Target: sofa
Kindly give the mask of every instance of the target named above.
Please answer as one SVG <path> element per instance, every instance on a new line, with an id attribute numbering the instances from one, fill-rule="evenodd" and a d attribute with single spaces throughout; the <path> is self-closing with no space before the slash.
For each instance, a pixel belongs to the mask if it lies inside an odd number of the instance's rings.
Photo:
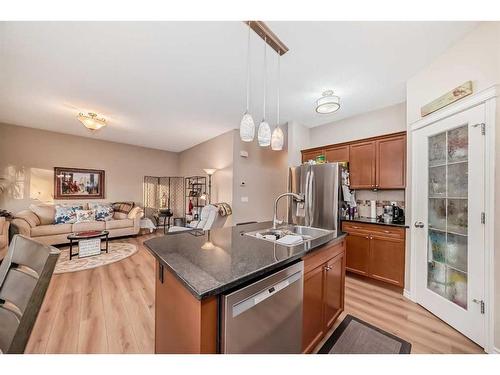
<path id="1" fill-rule="evenodd" d="M 11 224 L 14 228 L 14 232 L 23 235 L 46 245 L 54 245 L 68 243 L 67 235 L 71 233 L 76 232 L 99 230 L 105 230 L 109 231 L 109 238 L 134 235 L 138 234 L 140 230 L 140 220 L 143 215 L 143 210 L 138 206 L 131 208 L 128 213 L 120 212 L 114 212 L 112 218 L 106 221 L 97 221 L 97 220 L 82 222 L 55 224 L 55 214 L 56 210 L 55 205 L 47 204 L 43 205 L 31 205 L 30 209 L 19 212 L 15 214 Z M 89 203 L 79 203 L 85 211 L 89 207 Z"/>
<path id="2" fill-rule="evenodd" d="M 0 217 L 0 261 L 4 258 L 8 248 L 9 242 L 9 228 L 10 222 L 6 221 L 5 217 Z"/>

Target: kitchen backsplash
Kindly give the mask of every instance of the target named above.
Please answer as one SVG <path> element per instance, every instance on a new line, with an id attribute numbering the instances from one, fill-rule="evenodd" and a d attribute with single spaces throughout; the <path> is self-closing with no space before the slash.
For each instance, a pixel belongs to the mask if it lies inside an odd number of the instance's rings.
<path id="1" fill-rule="evenodd" d="M 364 217 L 370 217 L 370 201 L 374 199 L 377 203 L 377 215 L 381 215 L 383 212 L 383 206 L 387 205 L 391 205 L 391 202 L 396 202 L 397 205 L 404 210 L 405 208 L 405 190 L 385 190 L 381 191 L 361 190 L 356 190 L 355 197 L 356 195 L 357 211 L 359 216 Z"/>

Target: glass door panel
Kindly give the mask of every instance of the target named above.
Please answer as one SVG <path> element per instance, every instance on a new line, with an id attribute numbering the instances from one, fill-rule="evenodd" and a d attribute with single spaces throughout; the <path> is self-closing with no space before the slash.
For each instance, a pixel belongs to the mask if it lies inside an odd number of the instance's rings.
<path id="1" fill-rule="evenodd" d="M 463 308 L 467 309 L 467 265 L 468 207 L 468 125 L 460 127 L 434 135 L 428 138 L 428 227 L 427 288 Z"/>

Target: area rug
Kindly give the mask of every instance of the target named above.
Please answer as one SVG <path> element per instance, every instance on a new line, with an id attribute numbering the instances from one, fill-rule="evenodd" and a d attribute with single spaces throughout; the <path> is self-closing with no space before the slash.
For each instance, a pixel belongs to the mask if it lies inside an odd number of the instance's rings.
<path id="1" fill-rule="evenodd" d="M 320 354 L 409 354 L 411 351 L 411 344 L 404 340 L 372 325 L 348 314 L 317 353 Z"/>
<path id="2" fill-rule="evenodd" d="M 120 261 L 135 254 L 138 250 L 136 245 L 118 242 L 109 242 L 109 253 L 102 253 L 99 255 L 82 258 L 75 257 L 71 260 L 69 260 L 69 247 L 61 249 L 61 253 L 55 268 L 54 274 L 58 274 L 70 272 L 74 272 L 98 267 Z M 73 252 L 77 251 L 74 245 Z"/>

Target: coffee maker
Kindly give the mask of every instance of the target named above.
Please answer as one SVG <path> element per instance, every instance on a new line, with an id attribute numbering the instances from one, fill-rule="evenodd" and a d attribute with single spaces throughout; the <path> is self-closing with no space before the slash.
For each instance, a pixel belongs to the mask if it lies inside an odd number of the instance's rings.
<path id="1" fill-rule="evenodd" d="M 400 207 L 393 203 L 392 206 L 392 219 L 393 223 L 404 223 L 405 221 L 404 210 Z"/>

